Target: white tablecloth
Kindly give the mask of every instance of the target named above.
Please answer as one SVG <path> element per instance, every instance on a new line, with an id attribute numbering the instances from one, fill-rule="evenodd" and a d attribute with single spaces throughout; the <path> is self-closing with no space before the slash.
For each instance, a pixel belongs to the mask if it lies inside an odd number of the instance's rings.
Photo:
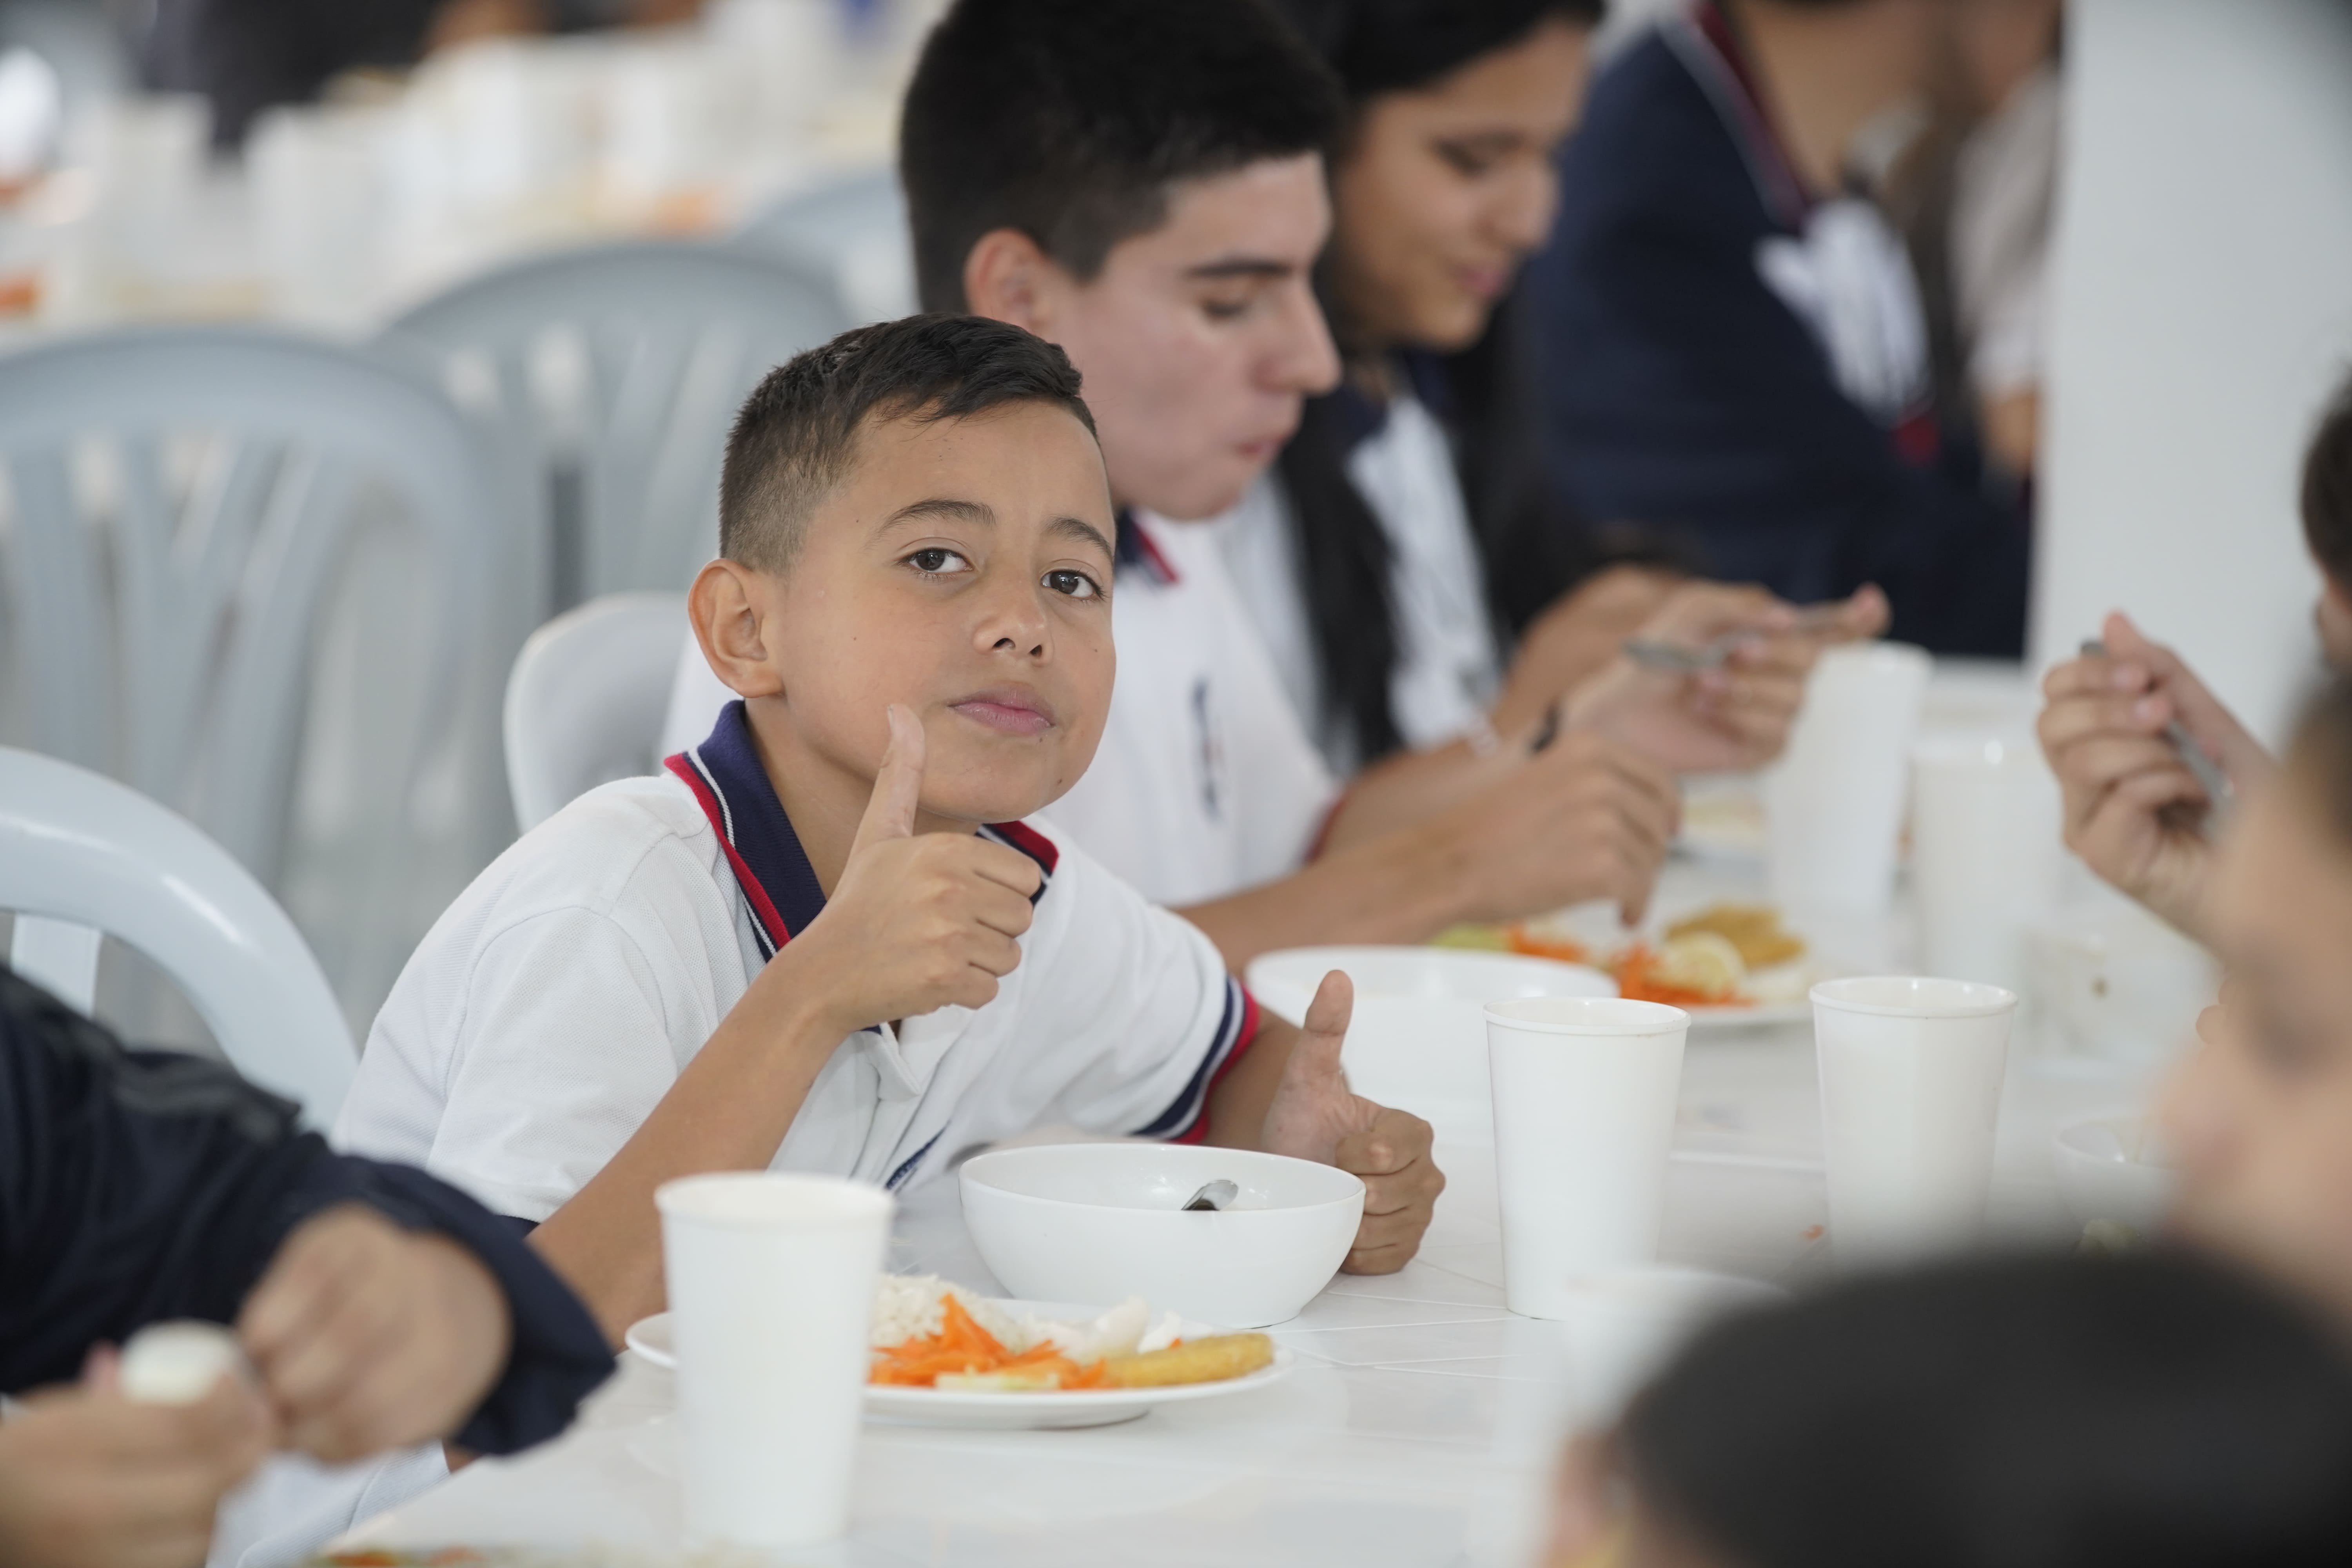
<path id="1" fill-rule="evenodd" d="M 1505 1310 L 1491 1151 L 1467 1143 L 1439 1151 L 1451 1182 L 1421 1256 L 1399 1275 L 1341 1278 L 1275 1336 L 1298 1354 L 1296 1373 L 1254 1394 L 1171 1407 L 1125 1426 L 1075 1432 L 953 1432 L 868 1424 L 863 1431 L 851 1540 L 795 1560 L 833 1564 L 1528 1564 L 1539 1538 L 1546 1482 L 1567 1418 L 1570 1374 L 1556 1328 Z M 1687 1053 L 1663 1249 L 1666 1260 L 1795 1284 L 1829 1268 L 1811 1028 L 1801 1026 L 1693 1036 Z M 343 1544 L 581 1546 L 663 1557 L 680 1546 L 667 1374 L 630 1363 L 568 1436 L 517 1460 L 480 1462 L 436 1491 L 362 1526 Z M 2149 1070 L 2037 1056 L 2019 1042 L 2000 1123 L 1991 1222 L 2000 1236 L 2062 1246 L 2076 1235 L 2050 1175 L 2050 1132 L 2069 1115 L 2143 1097 Z M 891 1265 L 996 1289 L 965 1237 L 951 1179 L 910 1194 Z"/>

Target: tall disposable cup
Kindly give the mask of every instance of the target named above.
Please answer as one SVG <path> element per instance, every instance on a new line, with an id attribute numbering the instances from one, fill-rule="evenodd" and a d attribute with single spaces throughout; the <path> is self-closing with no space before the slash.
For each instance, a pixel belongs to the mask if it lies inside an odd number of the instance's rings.
<path id="1" fill-rule="evenodd" d="M 1827 981 L 1812 987 L 1832 1245 L 1841 1268 L 1892 1266 L 1972 1247 L 1982 1237 L 1998 1112 L 2016 994 L 2000 986 L 1939 978 L 1866 977 Z"/>
<path id="2" fill-rule="evenodd" d="M 1925 739 L 1913 748 L 1913 865 L 1924 966 L 1931 973 L 2022 991 L 2028 966 L 2026 935 L 2029 926 L 2049 914 L 2057 903 L 2062 819 L 2057 784 L 2037 747 L 2022 738 L 1985 736 Z"/>
<path id="3" fill-rule="evenodd" d="M 704 1174 L 665 1184 L 655 1195 L 662 1217 L 667 1289 L 676 1348 L 684 1516 L 688 1536 L 695 1542 L 775 1550 L 837 1538 L 845 1531 L 875 1294 L 895 1204 L 878 1187 L 835 1177 L 761 1172 Z"/>
<path id="4" fill-rule="evenodd" d="M 1932 664 L 1922 649 L 1900 644 L 1871 643 L 1827 649 L 1817 663 L 1782 758 L 1764 779 L 1769 879 L 1776 900 L 1796 910 L 1868 914 L 1883 910 L 1891 900 L 1906 784 L 1907 761 Z"/>
<path id="5" fill-rule="evenodd" d="M 1654 1261 L 1689 1015 L 1675 1007 L 1615 998 L 1545 997 L 1489 1004 L 1486 1009 L 1507 1304 L 1512 1312 L 1549 1320 L 1568 1315 L 1577 1277 Z"/>

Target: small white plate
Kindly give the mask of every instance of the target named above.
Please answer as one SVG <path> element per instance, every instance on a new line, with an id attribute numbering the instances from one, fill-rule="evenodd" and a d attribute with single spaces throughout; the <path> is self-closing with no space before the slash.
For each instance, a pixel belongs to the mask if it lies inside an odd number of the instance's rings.
<path id="1" fill-rule="evenodd" d="M 1047 1429 L 1106 1426 L 1136 1419 L 1158 1405 L 1218 1398 L 1267 1386 L 1289 1374 L 1297 1362 L 1292 1352 L 1277 1343 L 1271 1365 L 1237 1379 L 1156 1388 L 1109 1390 L 972 1391 L 871 1385 L 864 1391 L 866 1417 L 896 1424 L 962 1428 Z M 643 1319 L 629 1328 L 624 1341 L 629 1350 L 655 1366 L 673 1370 L 677 1363 L 668 1312 Z M 1099 1316 L 1108 1308 L 1000 1299 L 994 1303 L 1012 1314 L 1084 1322 Z M 1183 1338 L 1191 1340 L 1227 1331 L 1187 1320 L 1182 1324 Z"/>

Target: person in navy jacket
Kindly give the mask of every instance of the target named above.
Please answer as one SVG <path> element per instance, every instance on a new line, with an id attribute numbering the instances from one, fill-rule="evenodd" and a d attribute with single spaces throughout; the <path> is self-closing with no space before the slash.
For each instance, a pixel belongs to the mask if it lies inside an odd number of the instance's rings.
<path id="1" fill-rule="evenodd" d="M 217 1503 L 276 1447 L 337 1463 L 438 1437 L 474 1452 L 509 1453 L 557 1435 L 614 1364 L 594 1321 L 511 1225 L 420 1170 L 332 1153 L 318 1135 L 295 1130 L 296 1108 L 247 1084 L 223 1065 L 184 1054 L 126 1050 L 110 1033 L 5 969 L 0 969 L 0 1393 L 25 1399 L 25 1408 L 0 1426 L 0 1560 L 16 1568 L 178 1568 L 203 1561 Z M 112 1348 L 147 1324 L 175 1318 L 233 1323 L 250 1366 L 191 1405 L 141 1405 L 123 1396 Z"/>
<path id="2" fill-rule="evenodd" d="M 2022 506 L 1988 487 L 1974 452 L 1946 437 L 1932 405 L 1924 323 L 1902 246 L 1874 205 L 1841 184 L 1862 128 L 1920 80 L 1932 48 L 1933 9 L 1905 0 L 1703 0 L 1630 47 L 1596 81 L 1582 125 L 1562 154 L 1562 213 L 1551 244 L 1530 266 L 1527 286 L 1552 460 L 1564 488 L 1589 516 L 1645 524 L 1686 547 L 1711 575 L 1758 582 L 1790 601 L 1827 600 L 1875 581 L 1892 601 L 1892 636 L 1945 653 L 2014 657 L 2022 649 L 2030 536 Z"/>

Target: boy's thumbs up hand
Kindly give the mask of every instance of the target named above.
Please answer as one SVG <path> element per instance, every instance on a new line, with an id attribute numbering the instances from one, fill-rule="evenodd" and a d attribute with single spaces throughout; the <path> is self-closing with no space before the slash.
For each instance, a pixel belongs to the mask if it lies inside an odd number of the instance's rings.
<path id="1" fill-rule="evenodd" d="M 1354 1246 L 1341 1267 L 1350 1273 L 1393 1273 L 1412 1257 L 1433 1215 L 1434 1204 L 1445 1183 L 1432 1156 L 1432 1130 L 1425 1121 L 1354 1094 L 1341 1071 L 1341 1049 L 1352 1009 L 1352 984 L 1343 971 L 1326 974 L 1307 1012 L 1265 1117 L 1261 1146 L 1265 1151 L 1328 1163 L 1361 1177 L 1366 1187 L 1363 1215 Z"/>
<path id="2" fill-rule="evenodd" d="M 996 995 L 997 981 L 1021 962 L 1017 939 L 1029 929 L 1041 873 L 1035 862 L 1016 851 L 971 835 L 915 833 L 926 755 L 925 731 L 912 711 L 895 704 L 887 710 L 891 737 L 841 879 L 821 915 L 785 950 L 805 956 L 800 980 L 816 977 L 833 992 L 824 1001 L 832 1022 L 844 1036 L 877 1024 L 926 1014 L 946 1005 L 981 1007 Z"/>

